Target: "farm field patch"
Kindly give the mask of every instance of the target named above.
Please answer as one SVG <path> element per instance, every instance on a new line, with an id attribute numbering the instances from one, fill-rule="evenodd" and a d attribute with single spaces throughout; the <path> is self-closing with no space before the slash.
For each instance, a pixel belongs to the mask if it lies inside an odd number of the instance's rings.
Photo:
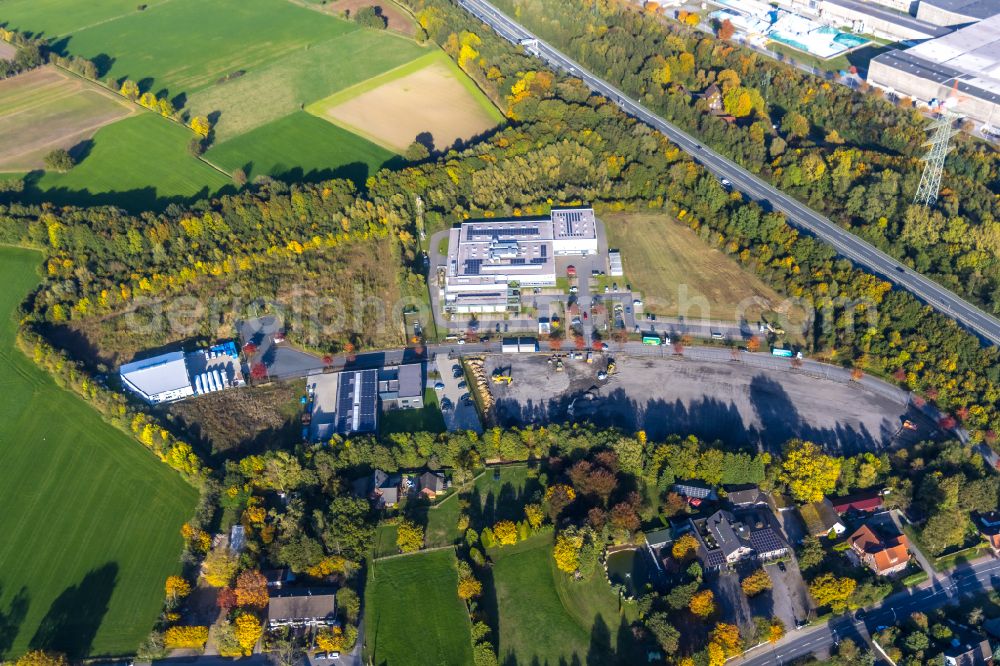
<path id="1" fill-rule="evenodd" d="M 293 52 L 359 28 L 351 23 L 281 0 L 217 0 L 207 3 L 196 0 L 172 0 L 72 32 L 66 45 L 68 52 L 90 58 L 104 54 L 111 57 L 111 67 L 101 75 L 117 79 L 130 78 L 141 83 L 141 87 L 157 92 L 166 89 L 172 95 L 189 94 L 239 70 L 249 70 Z"/>
<path id="2" fill-rule="evenodd" d="M 0 658 L 11 659 L 36 646 L 67 652 L 72 657 L 131 654 L 149 631 L 162 606 L 164 579 L 179 569 L 180 525 L 193 513 L 197 495 L 179 476 L 126 435 L 106 423 L 80 398 L 56 386 L 51 378 L 14 347 L 16 325 L 11 315 L 20 301 L 38 282 L 39 253 L 0 247 L 0 313 L 0 360 L 7 371 L 0 378 L 0 500 L 4 507 L 0 520 L 4 540 L 0 541 L 0 607 L 5 629 L 0 647 Z"/>
<path id="3" fill-rule="evenodd" d="M 463 603 L 457 595 L 458 575 L 455 552 L 449 549 L 372 562 L 370 567 L 366 591 L 365 641 L 374 664 L 418 666 L 437 666 L 441 664 L 471 664 L 473 660 L 469 618 Z"/>
<path id="4" fill-rule="evenodd" d="M 332 12 L 336 14 L 347 12 L 349 16 L 353 16 L 361 9 L 367 7 L 377 7 L 381 14 L 385 18 L 387 29 L 410 37 L 416 35 L 416 25 L 410 14 L 390 0 L 336 0 L 323 5 L 325 11 Z M 307 0 L 314 4 L 320 4 L 315 0 Z"/>
<path id="5" fill-rule="evenodd" d="M 300 110 L 302 106 L 406 63 L 426 53 L 426 49 L 409 40 L 390 34 L 368 30 L 354 30 L 305 49 L 294 50 L 276 60 L 250 70 L 244 75 L 221 84 L 209 86 L 190 95 L 186 105 L 194 114 L 217 117 L 215 128 L 216 140 L 221 142 Z M 316 17 L 322 22 L 326 17 Z"/>
<path id="6" fill-rule="evenodd" d="M 0 82 L 0 136 L 5 137 L 0 147 L 0 171 L 25 171 L 42 168 L 44 155 L 56 148 L 70 149 L 89 138 L 103 126 L 125 117 L 135 112 L 135 108 L 124 100 L 98 86 L 63 72 L 51 66 L 46 66 Z"/>
<path id="7" fill-rule="evenodd" d="M 114 204 L 133 211 L 150 209 L 161 210 L 172 202 L 186 202 L 215 194 L 232 185 L 228 177 L 187 153 L 187 145 L 193 136 L 190 131 L 155 114 L 146 112 L 104 127 L 93 136 L 93 143 L 80 163 L 67 173 L 32 174 L 27 178 L 26 197 L 30 200 L 43 200 L 62 205 L 87 205 Z"/>
<path id="8" fill-rule="evenodd" d="M 338 124 L 396 152 L 402 152 L 419 136 L 429 137 L 436 149 L 446 149 L 459 140 L 466 140 L 487 131 L 501 122 L 502 117 L 489 101 L 443 52 L 434 52 L 408 64 L 333 95 L 305 108 L 309 112 Z"/>
<path id="9" fill-rule="evenodd" d="M 6 42 L 0 41 L 0 59 L 5 60 L 10 60 L 14 58 L 17 53 L 17 49 L 12 45 Z"/>
<path id="10" fill-rule="evenodd" d="M 206 153 L 205 158 L 230 173 L 242 168 L 250 179 L 263 174 L 290 181 L 317 181 L 346 177 L 362 188 L 367 178 L 395 157 L 392 153 L 351 132 L 303 112 L 299 111 L 214 147 Z"/>

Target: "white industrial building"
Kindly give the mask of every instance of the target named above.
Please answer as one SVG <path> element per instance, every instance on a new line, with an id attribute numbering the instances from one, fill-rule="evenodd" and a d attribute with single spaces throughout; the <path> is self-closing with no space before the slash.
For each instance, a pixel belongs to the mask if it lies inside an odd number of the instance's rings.
<path id="1" fill-rule="evenodd" d="M 966 25 L 987 19 L 1000 14 L 1000 1 L 996 0 L 920 0 L 917 7 L 916 16 L 920 20 L 940 26 L 953 26 Z"/>
<path id="2" fill-rule="evenodd" d="M 119 371 L 123 386 L 138 395 L 151 405 L 174 401 L 191 396 L 195 393 L 187 367 L 184 351 L 177 351 L 122 365 Z"/>
<path id="3" fill-rule="evenodd" d="M 538 219 L 517 218 L 513 219 L 468 221 L 451 230 L 445 271 L 444 310 L 457 313 L 500 312 L 518 309 L 520 288 L 556 285 L 555 256 L 590 256 L 598 252 L 596 221 L 593 208 L 575 209 L 554 209 L 548 218 Z"/>
<path id="4" fill-rule="evenodd" d="M 867 79 L 869 83 L 895 95 L 909 97 L 920 103 L 928 104 L 947 99 L 954 88 L 957 93 L 949 103 L 952 110 L 962 115 L 994 126 L 1000 122 L 1000 14 L 959 29 L 942 37 L 924 42 L 906 50 L 894 50 L 875 57 L 870 63 Z"/>

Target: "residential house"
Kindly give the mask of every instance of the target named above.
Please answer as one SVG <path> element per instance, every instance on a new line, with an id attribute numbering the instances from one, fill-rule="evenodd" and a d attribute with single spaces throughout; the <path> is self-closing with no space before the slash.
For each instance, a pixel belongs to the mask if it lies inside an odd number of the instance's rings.
<path id="1" fill-rule="evenodd" d="M 708 486 L 692 482 L 678 482 L 673 485 L 673 490 L 682 496 L 686 498 L 689 504 L 696 507 L 700 505 L 704 500 L 709 500 L 713 501 L 718 499 L 717 495 L 714 489 Z"/>
<path id="2" fill-rule="evenodd" d="M 887 528 L 874 529 L 865 523 L 848 538 L 852 550 L 863 564 L 872 570 L 878 575 L 889 575 L 901 572 L 907 567 L 909 559 L 908 540 L 904 534 L 887 534 Z"/>
<path id="3" fill-rule="evenodd" d="M 977 526 L 982 537 L 988 541 L 994 552 L 1000 552 L 1000 512 L 993 511 L 986 513 L 977 513 L 974 517 L 976 526 Z"/>
<path id="4" fill-rule="evenodd" d="M 372 474 L 369 495 L 375 501 L 379 508 L 391 508 L 399 504 L 399 486 L 401 479 L 399 475 L 395 474 L 391 476 L 377 468 Z"/>
<path id="5" fill-rule="evenodd" d="M 748 507 L 768 504 L 767 495 L 761 491 L 758 486 L 751 484 L 742 484 L 744 485 L 723 486 L 727 494 L 726 498 L 733 507 Z"/>
<path id="6" fill-rule="evenodd" d="M 988 639 L 978 636 L 962 641 L 953 640 L 953 646 L 944 652 L 944 666 L 985 666 L 992 663 L 992 650 Z"/>
<path id="7" fill-rule="evenodd" d="M 644 534 L 647 546 L 654 549 L 660 549 L 672 541 L 672 531 L 668 526 L 660 529 L 649 531 Z"/>
<path id="8" fill-rule="evenodd" d="M 440 494 L 446 492 L 448 485 L 446 477 L 442 474 L 438 472 L 426 471 L 419 478 L 419 488 L 420 493 L 430 499 L 434 499 Z"/>
<path id="9" fill-rule="evenodd" d="M 289 580 L 289 573 L 288 569 L 280 568 L 282 569 L 267 569 L 262 571 L 262 574 L 267 582 L 267 587 L 272 588 L 280 589 L 285 582 Z"/>
<path id="10" fill-rule="evenodd" d="M 699 553 L 705 567 L 714 569 L 733 564 L 745 558 L 752 557 L 763 560 L 773 559 L 787 553 L 788 548 L 781 536 L 770 525 L 765 515 L 753 511 L 742 514 L 738 517 L 726 510 L 720 510 L 705 519 L 692 519 L 691 523 L 700 546 Z"/>
<path id="11" fill-rule="evenodd" d="M 316 589 L 299 589 L 273 593 L 270 598 L 268 608 L 268 627 L 273 628 L 284 626 L 301 627 L 316 627 L 322 625 L 330 626 L 336 623 L 335 589 L 331 588 L 318 588 Z"/>
<path id="12" fill-rule="evenodd" d="M 698 96 L 706 101 L 709 111 L 713 113 L 717 113 L 723 110 L 723 99 L 722 92 L 718 85 L 712 83 L 701 93 Z"/>
<path id="13" fill-rule="evenodd" d="M 859 512 L 873 512 L 879 510 L 883 507 L 883 496 L 878 490 L 870 490 L 838 498 L 831 498 L 831 503 L 835 511 L 839 514 L 847 513 L 852 511 Z"/>
<path id="14" fill-rule="evenodd" d="M 799 507 L 799 512 L 809 535 L 820 537 L 829 535 L 831 531 L 838 536 L 846 533 L 846 527 L 828 499 L 817 502 L 808 503 Z"/>
<path id="15" fill-rule="evenodd" d="M 246 545 L 246 537 L 244 525 L 234 525 L 231 529 L 229 540 L 229 550 L 236 555 L 242 553 Z"/>

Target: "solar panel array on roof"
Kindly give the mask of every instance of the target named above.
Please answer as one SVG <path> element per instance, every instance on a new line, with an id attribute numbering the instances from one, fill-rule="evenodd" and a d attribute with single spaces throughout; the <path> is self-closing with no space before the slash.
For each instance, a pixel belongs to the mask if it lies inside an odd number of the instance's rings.
<path id="1" fill-rule="evenodd" d="M 782 550 L 786 547 L 773 529 L 766 528 L 751 532 L 750 537 L 750 541 L 752 548 L 759 554 L 770 553 Z"/>
<path id="2" fill-rule="evenodd" d="M 345 372 L 340 375 L 339 379 L 337 413 L 336 430 L 338 433 L 345 434 L 353 430 L 354 379 L 354 372 Z"/>
<path id="3" fill-rule="evenodd" d="M 469 228 L 467 232 L 469 238 L 473 239 L 481 237 L 495 237 L 499 238 L 507 236 L 538 235 L 540 232 L 538 227 L 508 227 Z"/>
<path id="4" fill-rule="evenodd" d="M 481 271 L 482 259 L 467 259 L 464 263 L 464 273 L 468 275 L 479 275 Z"/>
<path id="5" fill-rule="evenodd" d="M 361 432 L 373 431 L 377 423 L 377 374 L 375 370 L 367 370 L 359 373 L 361 380 L 359 395 L 359 418 L 356 429 Z"/>

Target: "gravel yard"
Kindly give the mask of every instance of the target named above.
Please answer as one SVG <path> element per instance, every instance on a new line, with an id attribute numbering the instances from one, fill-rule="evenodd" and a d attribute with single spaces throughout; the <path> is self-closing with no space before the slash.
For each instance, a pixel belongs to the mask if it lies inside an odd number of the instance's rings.
<path id="1" fill-rule="evenodd" d="M 606 366 L 605 356 L 595 353 L 594 364 L 564 358 L 564 370 L 558 372 L 545 354 L 523 355 L 488 355 L 485 369 L 490 375 L 497 369 L 512 373 L 512 384 L 490 386 L 496 401 L 496 419 L 502 425 L 555 422 L 590 421 L 601 426 L 618 426 L 629 432 L 644 429 L 651 439 L 661 439 L 669 434 L 694 434 L 709 440 L 720 439 L 729 444 L 777 448 L 797 436 L 817 442 L 834 451 L 848 452 L 884 448 L 896 441 L 904 417 L 923 424 L 925 420 L 900 400 L 869 391 L 855 383 L 844 383 L 787 370 L 769 370 L 740 363 L 671 358 L 615 357 L 616 369 L 605 382 L 596 377 Z"/>

